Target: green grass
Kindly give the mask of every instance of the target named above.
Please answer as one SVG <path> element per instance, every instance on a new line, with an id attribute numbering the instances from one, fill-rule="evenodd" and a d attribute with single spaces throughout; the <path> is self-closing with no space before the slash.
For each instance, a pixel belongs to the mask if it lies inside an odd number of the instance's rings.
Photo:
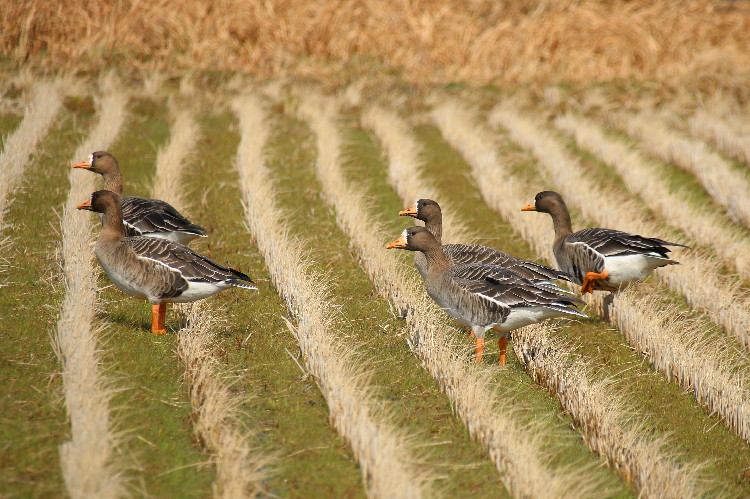
<path id="1" fill-rule="evenodd" d="M 466 429 L 453 415 L 449 400 L 439 390 L 435 381 L 421 368 L 408 347 L 402 333 L 404 322 L 393 316 L 386 301 L 379 297 L 357 260 L 357 256 L 347 243 L 347 236 L 338 228 L 334 216 L 320 195 L 321 188 L 316 178 L 314 144 L 309 130 L 300 122 L 290 118 L 278 118 L 279 124 L 269 148 L 273 153 L 272 167 L 277 178 L 278 202 L 290 216 L 289 223 L 293 234 L 305 238 L 313 249 L 315 266 L 330 276 L 332 283 L 332 301 L 342 307 L 337 325 L 343 332 L 345 343 L 358 351 L 355 361 L 371 373 L 377 400 L 393 418 L 394 422 L 431 446 L 421 450 L 429 467 L 441 477 L 440 488 L 448 497 L 469 493 L 484 496 L 500 494 L 503 487 L 491 463 L 484 458 L 482 449 L 471 440 Z M 365 153 L 355 156 L 374 173 L 382 167 Z"/>
<path id="2" fill-rule="evenodd" d="M 628 373 L 620 387 L 627 394 L 633 406 L 639 409 L 639 419 L 643 421 L 648 432 L 671 434 L 669 447 L 695 463 L 707 462 L 707 475 L 728 487 L 723 493 L 746 495 L 750 490 L 739 478 L 743 470 L 750 466 L 750 449 L 714 416 L 708 418 L 704 409 L 697 406 L 693 396 L 684 392 L 675 383 L 667 383 L 662 376 L 650 369 L 647 361 L 625 344 L 624 339 L 607 323 L 597 318 L 589 311 L 590 318 L 579 322 L 568 322 L 558 332 L 570 345 L 580 345 L 575 351 L 596 366 L 591 374 L 593 379 L 602 379 L 621 373 Z M 483 203 L 477 203 L 476 187 L 468 179 L 469 166 L 439 138 L 438 132 L 427 127 L 419 127 L 417 132 L 424 144 L 430 172 L 430 178 L 444 195 L 446 200 L 459 209 L 462 219 L 482 234 L 504 234 L 501 246 L 490 241 L 479 241 L 523 257 L 531 252 L 519 238 L 504 236 L 510 230 L 502 220 Z M 552 185 L 541 178 L 538 191 Z M 574 226 L 582 226 L 579 219 L 574 221 Z M 509 360 L 515 368 L 517 360 Z M 533 199 L 535 192 L 530 192 L 529 199 Z M 528 216 L 542 216 L 532 213 Z"/>
<path id="3" fill-rule="evenodd" d="M 68 190 L 68 163 L 72 145 L 82 136 L 72 116 L 64 111 L 40 146 L 39 151 L 28 164 L 26 182 L 22 182 L 23 188 L 18 191 L 6 217 L 10 227 L 3 235 L 11 238 L 3 253 L 8 265 L 0 275 L 0 283 L 7 286 L 0 290 L 0 340 L 3 346 L 0 356 L 0 377 L 4 381 L 0 390 L 0 489 L 15 496 L 38 497 L 56 496 L 63 487 L 57 447 L 70 437 L 62 396 L 61 366 L 51 346 L 50 336 L 54 331 L 64 290 L 57 255 L 59 246 L 59 218 Z"/>
<path id="4" fill-rule="evenodd" d="M 15 114 L 7 113 L 0 113 L 0 150 L 4 149 L 5 138 L 15 130 L 22 120 L 23 116 Z"/>
<path id="5" fill-rule="evenodd" d="M 190 218 L 208 229 L 209 237 L 192 245 L 202 253 L 250 274 L 260 290 L 229 290 L 208 300 L 208 305 L 220 318 L 214 352 L 241 402 L 241 422 L 259 451 L 277 456 L 265 485 L 277 497 L 365 497 L 360 470 L 349 448 L 330 426 L 328 408 L 313 379 L 299 371 L 299 349 L 283 318 L 289 315 L 270 280 L 265 265 L 245 225 L 234 162 L 239 141 L 233 116 L 213 103 L 198 113 L 202 134 L 184 176 L 185 194 Z M 62 368 L 50 344 L 64 291 L 57 255 L 60 243 L 58 214 L 67 195 L 69 166 L 70 157 L 96 115 L 93 98 L 68 98 L 57 122 L 36 153 L 7 216 L 11 240 L 3 255 L 9 263 L 0 274 L 0 342 L 0 376 L 6 382 L 0 392 L 0 495 L 27 497 L 59 497 L 64 489 L 58 458 L 59 446 L 70 437 L 59 372 Z M 290 232 L 305 239 L 315 266 L 329 276 L 342 341 L 358 351 L 352 360 L 371 372 L 374 397 L 398 426 L 414 434 L 423 463 L 439 476 L 438 491 L 448 496 L 503 497 L 507 494 L 493 465 L 454 415 L 450 403 L 405 344 L 403 322 L 392 315 L 386 301 L 378 296 L 321 195 L 314 168 L 315 145 L 308 127 L 274 108 L 275 130 L 268 148 L 269 164 L 278 188 L 277 204 L 288 216 Z M 209 497 L 216 473 L 193 429 L 194 417 L 176 348 L 177 317 L 170 305 L 165 337 L 150 334 L 150 308 L 146 302 L 127 297 L 102 276 L 97 325 L 101 325 L 102 369 L 120 390 L 114 399 L 113 418 L 126 443 L 120 448 L 134 496 Z M 592 318 L 579 322 L 563 322 L 558 335 L 596 368 L 589 374 L 594 380 L 621 373 L 621 384 L 647 433 L 668 434 L 669 448 L 690 463 L 707 462 L 707 475 L 725 487 L 716 493 L 727 496 L 750 496 L 750 483 L 740 477 L 750 465 L 750 448 L 673 383 L 668 383 L 605 322 Z M 526 419 L 540 422 L 553 435 L 545 443 L 553 465 L 583 464 L 616 497 L 630 497 L 636 492 L 590 452 L 555 398 L 532 381 L 509 349 L 508 368 L 488 375 L 487 386 L 506 393 L 508 406 L 522 409 Z M 460 155 L 447 146 L 434 126 L 418 125 L 414 130 L 425 151 L 425 174 L 478 237 L 477 241 L 526 258 L 535 258 L 529 247 L 483 202 Z M 111 151 L 120 159 L 127 194 L 149 196 L 157 151 L 169 140 L 170 121 L 166 99 L 133 98 L 128 106 L 129 118 Z M 396 215 L 405 205 L 388 185 L 385 156 L 369 134 L 358 128 L 354 112 L 342 122 L 347 145 L 343 162 L 347 177 L 369 201 L 370 211 L 394 239 L 413 220 Z M 501 153 L 512 160 L 514 172 L 542 189 L 552 187 L 526 153 L 505 142 Z M 707 209 L 717 209 L 694 178 L 673 167 L 662 165 L 674 189 L 686 190 L 691 201 Z M 608 188 L 623 190 L 620 180 L 593 158 L 571 149 Z M 21 115 L 1 114 L 0 138 L 17 128 Z M 684 300 L 665 291 L 665 301 L 690 312 Z M 489 342 L 485 362 L 497 362 L 496 342 Z M 486 109 L 497 95 L 489 90 L 479 98 Z M 404 267 L 413 268 L 411 253 L 399 252 Z M 409 112 L 424 112 L 419 102 L 409 102 Z M 474 343 L 466 336 L 466 353 L 469 357 Z M 705 322 L 707 335 L 719 333 Z M 222 90 L 212 83 L 208 90 L 215 94 Z"/>

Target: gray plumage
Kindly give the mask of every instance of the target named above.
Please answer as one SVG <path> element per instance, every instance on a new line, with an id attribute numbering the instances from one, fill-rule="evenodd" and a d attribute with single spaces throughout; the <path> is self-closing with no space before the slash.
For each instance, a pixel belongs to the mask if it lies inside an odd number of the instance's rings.
<path id="1" fill-rule="evenodd" d="M 477 338 L 483 338 L 487 330 L 493 328 L 503 333 L 556 316 L 586 316 L 572 307 L 583 302 L 554 285 L 536 283 L 509 269 L 493 265 L 474 263 L 470 264 L 452 265 L 437 241 L 427 229 L 422 227 L 410 227 L 404 230 L 400 239 L 391 243 L 389 247 L 418 251 L 424 255 L 427 263 L 426 288 L 428 295 L 450 315 L 458 321 L 471 327 Z"/>

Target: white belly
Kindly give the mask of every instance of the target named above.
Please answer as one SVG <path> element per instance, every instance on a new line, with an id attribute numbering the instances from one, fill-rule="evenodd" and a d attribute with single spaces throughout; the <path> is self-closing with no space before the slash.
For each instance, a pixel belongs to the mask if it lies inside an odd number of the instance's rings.
<path id="1" fill-rule="evenodd" d="M 189 282 L 188 289 L 185 290 L 180 296 L 170 299 L 169 302 L 180 303 L 192 302 L 209 297 L 231 286 L 218 283 Z"/>
<path id="2" fill-rule="evenodd" d="M 501 332 L 508 332 L 529 325 L 537 323 L 549 318 L 567 315 L 561 312 L 544 307 L 535 306 L 533 307 L 514 307 L 504 322 L 500 324 L 493 325 L 493 328 Z"/>
<path id="3" fill-rule="evenodd" d="M 611 256 L 605 258 L 605 267 L 609 274 L 608 278 L 606 279 L 609 284 L 617 288 L 627 284 L 634 280 L 645 279 L 654 269 L 668 264 L 670 260 L 655 257 L 644 254 L 632 255 Z"/>

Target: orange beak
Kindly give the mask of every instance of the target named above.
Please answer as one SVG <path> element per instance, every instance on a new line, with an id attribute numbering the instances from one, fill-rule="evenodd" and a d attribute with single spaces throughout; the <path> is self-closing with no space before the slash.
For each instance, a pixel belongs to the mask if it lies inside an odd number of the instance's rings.
<path id="1" fill-rule="evenodd" d="M 81 210 L 82 209 L 87 210 L 91 210 L 92 208 L 90 201 L 85 202 L 77 206 L 77 209 Z"/>
<path id="2" fill-rule="evenodd" d="M 72 165 L 72 168 L 78 168 L 87 169 L 91 169 L 91 163 L 88 161 L 83 161 Z"/>
<path id="3" fill-rule="evenodd" d="M 414 205 L 409 208 L 401 211 L 399 212 L 399 216 L 409 216 L 414 217 L 416 218 L 418 214 L 416 205 Z"/>
<path id="4" fill-rule="evenodd" d="M 398 249 L 402 249 L 407 247 L 407 243 L 403 235 L 397 239 L 389 243 L 384 247 L 387 249 L 391 249 L 395 248 Z"/>
<path id="5" fill-rule="evenodd" d="M 521 208 L 521 211 L 537 211 L 535 205 L 533 204 L 529 204 Z"/>

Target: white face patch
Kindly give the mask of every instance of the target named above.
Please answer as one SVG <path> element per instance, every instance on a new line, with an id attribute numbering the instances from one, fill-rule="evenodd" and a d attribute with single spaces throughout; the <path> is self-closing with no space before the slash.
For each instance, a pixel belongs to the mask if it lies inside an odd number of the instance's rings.
<path id="1" fill-rule="evenodd" d="M 401 237 L 408 243 L 408 228 L 402 231 Z"/>
<path id="2" fill-rule="evenodd" d="M 92 152 L 88 157 L 88 163 L 93 166 L 94 159 L 94 155 Z"/>

